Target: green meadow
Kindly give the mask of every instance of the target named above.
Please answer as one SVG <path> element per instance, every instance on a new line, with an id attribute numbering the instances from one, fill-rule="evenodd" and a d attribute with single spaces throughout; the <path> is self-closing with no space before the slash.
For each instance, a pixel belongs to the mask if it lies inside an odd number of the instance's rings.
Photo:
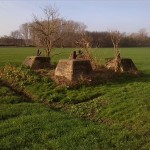
<path id="1" fill-rule="evenodd" d="M 124 75 L 113 81 L 97 85 L 89 86 L 82 85 L 79 87 L 72 88 L 66 87 L 59 87 L 49 78 L 40 76 L 31 70 L 21 66 L 21 64 L 26 57 L 37 54 L 35 48 L 7 48 L 0 48 L 0 73 L 1 77 L 0 82 L 0 115 L 1 121 L 0 126 L 1 130 L 0 135 L 0 149 L 43 149 L 86 150 L 95 150 L 99 149 L 104 150 L 113 149 L 124 150 L 128 149 L 133 150 L 141 149 L 148 150 L 150 146 L 150 65 L 150 48 L 120 48 L 121 56 L 131 58 L 141 73 L 139 76 L 134 76 Z M 104 63 L 105 58 L 113 56 L 113 48 L 98 48 L 96 49 L 91 49 L 95 57 L 99 60 L 102 65 Z M 52 52 L 52 62 L 57 63 L 59 59 L 63 59 L 68 58 L 71 52 L 76 49 L 68 48 L 56 49 Z M 15 89 L 10 88 L 5 84 L 2 83 L 7 80 Z M 4 67 L 5 63 L 10 65 Z M 28 96 L 23 95 L 25 92 Z"/>
<path id="2" fill-rule="evenodd" d="M 5 65 L 3 64 L 10 63 L 20 65 L 24 59 L 28 56 L 31 56 L 36 54 L 36 48 L 22 48 L 24 47 L 18 48 L 13 48 L 3 47 L 5 48 L 0 48 L 0 66 Z M 139 70 L 148 72 L 149 68 L 150 60 L 150 47 L 142 48 L 144 47 L 140 47 L 138 48 L 120 48 L 121 56 L 123 57 L 127 57 L 132 58 Z M 104 59 L 108 57 L 112 57 L 113 55 L 113 48 L 97 48 L 95 49 L 91 49 L 91 50 L 96 58 L 103 64 L 104 63 Z M 72 48 L 67 48 L 59 49 L 55 48 L 52 52 L 52 62 L 58 62 L 59 59 L 64 59 L 69 57 L 70 53 L 74 50 L 76 49 Z M 41 50 L 43 54 L 45 53 L 43 52 L 45 51 Z"/>

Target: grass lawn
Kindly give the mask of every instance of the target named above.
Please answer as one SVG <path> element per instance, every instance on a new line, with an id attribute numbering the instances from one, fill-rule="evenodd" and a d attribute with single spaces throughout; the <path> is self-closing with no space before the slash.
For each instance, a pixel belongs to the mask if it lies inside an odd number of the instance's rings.
<path id="1" fill-rule="evenodd" d="M 24 47 L 18 48 L 13 48 L 3 47 L 5 48 L 0 48 L 0 66 L 2 66 L 7 63 L 17 64 L 20 65 L 27 56 L 31 56 L 36 54 L 36 48 L 22 48 Z M 130 57 L 135 63 L 139 69 L 145 72 L 148 72 L 149 68 L 150 60 L 149 56 L 150 54 L 150 47 L 144 48 L 140 47 L 142 48 L 120 48 L 121 56 L 124 57 Z M 96 49 L 92 49 L 93 53 L 97 59 L 99 59 L 101 63 L 104 63 L 104 59 L 108 57 L 112 57 L 113 55 L 113 48 L 100 48 Z M 70 54 L 74 49 L 72 48 L 66 48 L 62 49 L 54 49 L 54 51 L 52 53 L 52 62 L 58 62 L 59 59 L 63 59 L 68 58 Z"/>
<path id="2" fill-rule="evenodd" d="M 27 102 L 26 98 L 19 95 L 0 83 L 0 94 L 1 124 L 1 138 L 0 149 L 90 149 L 129 149 L 133 150 L 142 149 L 149 149 L 150 145 L 150 95 L 150 71 L 149 67 L 150 61 L 150 48 L 122 48 L 120 50 L 123 57 L 128 57 L 132 58 L 138 69 L 142 71 L 142 75 L 138 77 L 123 76 L 116 81 L 94 86 L 81 86 L 77 88 L 58 88 L 53 81 L 45 77 L 41 77 L 30 70 L 20 67 L 7 66 L 5 69 L 0 71 L 2 79 L 8 81 L 17 88 L 30 94 L 35 98 L 35 102 Z M 26 56 L 34 54 L 34 48 L 0 48 L 0 65 L 2 66 L 7 62 L 19 65 L 23 61 Z M 92 49 L 96 57 L 101 59 L 102 64 L 104 62 L 104 58 L 113 56 L 113 49 Z M 53 62 L 57 62 L 61 58 L 67 58 L 73 49 L 56 49 L 56 53 L 62 53 L 51 58 Z M 59 109 L 51 109 L 38 101 L 43 102 L 45 99 L 49 101 L 59 105 Z"/>
<path id="3" fill-rule="evenodd" d="M 15 64 L 20 65 L 24 60 L 27 56 L 32 56 L 36 55 L 36 48 L 31 47 L 31 48 L 22 47 L 18 48 L 14 47 L 2 47 L 4 48 L 0 48 L 0 66 L 2 66 L 7 63 Z M 58 61 L 61 58 L 65 58 L 69 56 L 70 52 L 71 50 L 72 52 L 72 49 L 68 49 L 68 48 L 66 49 L 56 49 L 56 50 L 52 52 L 52 58 L 54 62 Z M 43 53 L 44 55 L 44 51 L 42 51 Z"/>
<path id="4" fill-rule="evenodd" d="M 132 149 L 144 148 L 148 148 L 145 137 L 146 135 L 141 136 L 137 133 L 133 133 L 125 129 L 112 127 L 104 124 L 99 125 L 91 122 L 75 118 L 68 114 L 51 109 L 45 106 L 40 103 L 26 102 L 26 100 L 22 97 L 11 91 L 11 90 L 0 83 L 0 112 L 1 110 L 0 117 L 1 121 L 0 126 L 1 130 L 0 135 L 1 139 L 0 144 L 0 149 L 61 149 L 85 149 L 89 150 L 94 149 L 128 149 L 129 147 Z"/>

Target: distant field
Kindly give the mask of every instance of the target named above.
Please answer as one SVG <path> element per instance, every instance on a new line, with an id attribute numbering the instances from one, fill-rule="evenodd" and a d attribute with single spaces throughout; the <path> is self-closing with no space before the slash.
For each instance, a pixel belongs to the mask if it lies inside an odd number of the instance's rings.
<path id="1" fill-rule="evenodd" d="M 5 48 L 0 48 L 0 66 L 2 66 L 7 63 L 17 64 L 17 65 L 21 64 L 24 59 L 28 56 L 31 56 L 36 54 L 36 48 L 23 48 L 25 47 L 17 48 L 11 48 L 7 47 Z M 120 48 L 121 56 L 124 57 L 128 57 L 132 58 L 135 63 L 139 69 L 145 72 L 149 72 L 150 56 L 150 47 L 146 47 L 148 48 Z M 112 57 L 113 55 L 113 48 L 98 48 L 96 49 L 92 49 L 93 53 L 96 57 L 98 59 L 102 62 L 100 63 L 104 63 L 104 59 L 108 57 Z M 71 51 L 76 50 L 73 48 L 66 48 L 62 49 L 55 49 L 52 54 L 52 62 L 58 62 L 59 58 L 60 59 L 68 58 L 71 52 Z"/>

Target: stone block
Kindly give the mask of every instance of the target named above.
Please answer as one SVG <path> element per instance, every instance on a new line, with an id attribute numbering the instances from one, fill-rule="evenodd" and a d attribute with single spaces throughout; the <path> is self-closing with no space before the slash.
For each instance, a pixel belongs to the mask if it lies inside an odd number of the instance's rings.
<path id="1" fill-rule="evenodd" d="M 82 60 L 72 59 L 68 59 L 66 60 L 60 60 L 55 70 L 55 76 L 58 77 L 62 77 L 68 79 L 70 81 L 75 81 L 79 80 L 81 76 L 84 77 L 85 75 L 85 77 L 91 73 L 92 72 L 92 68 L 91 64 L 89 60 Z"/>
<path id="2" fill-rule="evenodd" d="M 28 56 L 23 63 L 24 65 L 32 69 L 39 69 L 50 68 L 50 57 L 38 56 Z"/>
<path id="3" fill-rule="evenodd" d="M 133 73 L 138 71 L 135 65 L 132 60 L 133 59 L 127 58 L 121 58 L 118 60 L 117 60 L 114 58 L 107 58 L 106 61 L 106 65 L 105 63 L 106 68 L 116 71 L 116 65 L 118 67 L 118 71 L 121 72 L 129 72 Z"/>

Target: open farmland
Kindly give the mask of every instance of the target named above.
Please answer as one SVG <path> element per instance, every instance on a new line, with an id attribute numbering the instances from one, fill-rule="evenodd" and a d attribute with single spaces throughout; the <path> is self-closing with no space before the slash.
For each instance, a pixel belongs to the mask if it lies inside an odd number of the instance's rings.
<path id="1" fill-rule="evenodd" d="M 21 47 L 19 48 L 13 47 L 15 48 L 3 47 L 5 48 L 0 48 L 0 66 L 5 65 L 3 64 L 10 63 L 20 65 L 24 59 L 28 56 L 31 56 L 36 54 L 36 48 L 25 48 Z M 132 58 L 135 63 L 139 69 L 140 70 L 148 73 L 150 61 L 150 47 L 143 48 L 141 47 L 139 48 L 120 48 L 121 56 L 124 57 L 128 57 Z M 108 57 L 112 57 L 114 52 L 113 48 L 99 48 L 95 49 L 92 49 L 93 53 L 97 59 L 99 59 L 101 63 L 104 63 L 104 59 Z M 63 59 L 68 58 L 71 52 L 76 49 L 70 48 L 66 48 L 60 49 L 54 49 L 54 51 L 52 53 L 52 62 L 58 62 L 59 59 Z"/>
<path id="2" fill-rule="evenodd" d="M 0 83 L 0 87 L 1 131 L 1 138 L 0 149 L 90 149 L 138 149 L 149 149 L 150 145 L 150 97 L 150 48 L 124 48 L 120 49 L 122 57 L 131 57 L 137 67 L 142 73 L 139 77 L 124 76 L 116 81 L 93 86 L 83 86 L 75 88 L 58 88 L 53 81 L 45 77 L 42 78 L 38 75 L 28 69 L 22 68 L 19 66 L 25 58 L 27 56 L 35 54 L 35 48 L 9 48 L 0 48 L 0 66 L 3 67 L 4 65 L 9 63 L 17 65 L 16 69 L 9 67 L 8 71 L 11 72 L 11 79 L 4 76 L 1 80 L 8 80 L 22 91 L 25 91 L 34 97 L 34 103 L 30 98 L 26 98 L 11 89 Z M 113 56 L 113 49 L 109 48 L 101 49 L 92 49 L 94 55 L 99 59 L 101 63 L 104 63 L 104 58 Z M 73 49 L 67 49 L 56 49 L 54 54 L 53 52 L 52 62 L 56 62 L 60 59 L 68 57 Z M 54 104 L 49 107 L 42 104 L 42 102 L 46 99 Z M 14 76 L 21 71 L 23 76 Z M 28 75 L 29 79 L 25 81 L 24 74 Z M 57 106 L 57 111 L 51 108 L 56 108 Z"/>

